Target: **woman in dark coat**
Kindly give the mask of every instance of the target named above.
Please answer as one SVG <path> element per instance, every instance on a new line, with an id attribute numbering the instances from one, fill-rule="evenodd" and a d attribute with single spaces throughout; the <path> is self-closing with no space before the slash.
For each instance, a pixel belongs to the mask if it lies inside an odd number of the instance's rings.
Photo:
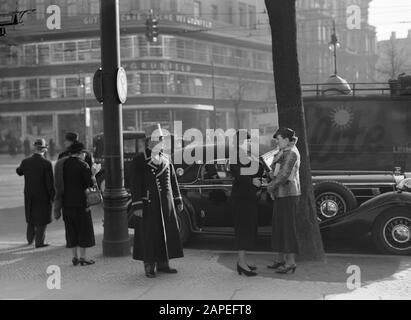
<path id="1" fill-rule="evenodd" d="M 295 135 L 294 131 L 288 128 L 280 128 L 273 137 L 278 141 L 279 153 L 274 159 L 270 176 L 272 180 L 268 186 L 268 191 L 274 200 L 274 204 L 272 228 L 272 245 L 273 251 L 278 253 L 278 260 L 268 268 L 277 269 L 277 273 L 286 273 L 290 272 L 294 273 L 296 269 L 295 256 L 298 252 L 298 244 L 296 230 L 296 220 L 298 203 L 301 193 L 299 175 L 300 159 L 300 155 L 296 145 L 298 139 Z"/>
<path id="2" fill-rule="evenodd" d="M 261 181 L 263 169 L 259 162 L 258 158 L 252 155 L 250 151 L 251 147 L 251 138 L 248 133 L 244 134 L 237 132 L 236 138 L 237 154 L 237 163 L 230 165 L 230 170 L 234 178 L 232 190 L 232 198 L 235 205 L 235 233 L 236 245 L 238 252 L 238 257 L 237 270 L 240 275 L 243 273 L 247 276 L 253 276 L 257 275 L 255 266 L 249 265 L 246 260 L 246 252 L 255 249 L 257 239 L 258 227 L 258 198 L 257 194 L 261 186 Z M 243 170 L 248 169 L 256 168 L 248 173 Z M 245 143 L 247 144 L 243 147 L 240 147 Z"/>
<path id="3" fill-rule="evenodd" d="M 85 161 L 85 156 L 86 152 L 83 143 L 75 142 L 68 149 L 70 156 L 64 159 L 62 174 L 64 187 L 62 193 L 63 217 L 65 225 L 67 248 L 72 249 L 73 254 L 72 265 L 90 265 L 96 263 L 92 260 L 88 260 L 86 254 L 86 249 L 95 246 L 95 241 L 92 217 L 91 216 L 91 210 L 87 204 L 87 199 L 85 193 L 86 189 L 93 187 L 95 183 L 93 180 L 93 172 Z"/>
<path id="4" fill-rule="evenodd" d="M 27 240 L 30 245 L 35 240 L 35 244 L 36 248 L 47 246 L 44 242 L 46 226 L 52 222 L 51 218 L 52 204 L 55 194 L 53 176 L 53 171 L 51 162 L 44 158 L 44 155 L 47 150 L 47 146 L 44 139 L 39 139 L 34 143 L 35 151 L 33 156 L 22 161 L 21 165 L 16 169 L 17 175 L 25 177 L 24 199 L 25 203 L 25 213 L 27 225 Z"/>
<path id="5" fill-rule="evenodd" d="M 183 211 L 183 205 L 173 165 L 167 156 L 158 150 L 153 148 L 158 142 L 148 140 L 145 152 L 138 155 L 133 161 L 131 170 L 132 174 L 131 180 L 132 208 L 137 217 L 135 228 L 133 254 L 133 259 L 143 261 L 145 268 L 146 276 L 150 278 L 155 278 L 155 268 L 157 268 L 157 272 L 168 273 L 175 273 L 178 271 L 169 267 L 169 260 L 184 257 L 179 231 L 177 213 Z"/>

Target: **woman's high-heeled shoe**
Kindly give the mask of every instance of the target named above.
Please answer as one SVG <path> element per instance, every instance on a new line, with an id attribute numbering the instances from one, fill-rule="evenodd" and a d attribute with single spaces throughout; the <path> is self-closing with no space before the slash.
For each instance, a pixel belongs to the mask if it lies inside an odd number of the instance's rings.
<path id="1" fill-rule="evenodd" d="M 271 269 L 275 269 L 275 270 L 279 268 L 284 266 L 285 264 L 285 262 L 275 262 L 271 265 L 267 266 L 267 268 Z"/>
<path id="2" fill-rule="evenodd" d="M 79 262 L 81 266 L 87 265 L 91 265 L 95 264 L 95 261 L 91 260 L 87 260 L 83 258 L 80 258 Z"/>
<path id="3" fill-rule="evenodd" d="M 276 273 L 281 274 L 288 274 L 290 271 L 293 275 L 295 273 L 297 266 L 298 265 L 294 264 L 289 266 L 284 265 L 282 268 L 277 270 Z"/>
<path id="4" fill-rule="evenodd" d="M 255 276 L 258 274 L 254 271 L 250 271 L 243 269 L 237 262 L 237 271 L 239 275 L 242 275 L 243 273 L 248 277 Z"/>
<path id="5" fill-rule="evenodd" d="M 80 263 L 78 258 L 76 257 L 75 256 L 72 260 L 72 264 L 75 266 L 76 266 Z"/>
<path id="6" fill-rule="evenodd" d="M 257 267 L 256 266 L 252 266 L 248 265 L 248 268 L 252 271 L 256 271 L 257 269 Z"/>

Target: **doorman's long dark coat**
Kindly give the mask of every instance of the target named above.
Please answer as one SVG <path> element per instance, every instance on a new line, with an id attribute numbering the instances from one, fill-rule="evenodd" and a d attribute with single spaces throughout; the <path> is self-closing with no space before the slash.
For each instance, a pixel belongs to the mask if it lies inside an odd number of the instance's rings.
<path id="1" fill-rule="evenodd" d="M 178 226 L 176 206 L 182 204 L 182 200 L 173 166 L 166 155 L 160 155 L 160 164 L 155 164 L 151 158 L 151 151 L 146 149 L 146 152 L 138 155 L 133 161 L 131 168 L 132 175 L 131 180 L 131 190 L 133 205 L 133 209 L 143 209 L 143 218 L 137 218 L 136 222 L 134 239 L 133 258 L 148 263 L 161 262 L 165 262 L 170 259 L 183 257 L 183 251 Z"/>
<path id="2" fill-rule="evenodd" d="M 20 166 L 16 169 L 17 175 L 25 177 L 24 200 L 25 198 L 25 210 L 26 222 L 38 226 L 44 226 L 51 223 L 52 204 L 55 194 L 52 163 L 39 154 L 34 154 L 33 156 L 23 160 Z"/>

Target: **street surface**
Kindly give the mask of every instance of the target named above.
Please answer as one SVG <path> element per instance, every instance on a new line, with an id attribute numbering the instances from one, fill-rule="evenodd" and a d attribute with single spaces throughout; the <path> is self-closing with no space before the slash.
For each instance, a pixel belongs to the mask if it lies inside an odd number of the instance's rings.
<path id="1" fill-rule="evenodd" d="M 25 225 L 23 202 L 23 179 L 16 176 L 15 169 L 20 160 L 0 157 L 0 299 L 205 299 L 371 299 L 411 299 L 411 257 L 380 256 L 375 254 L 374 249 L 366 243 L 359 246 L 352 243 L 338 244 L 330 244 L 326 246 L 328 253 L 326 262 L 300 262 L 295 275 L 278 275 L 265 267 L 270 263 L 269 241 L 261 238 L 259 251 L 250 255 L 259 268 L 259 275 L 254 278 L 239 277 L 235 269 L 236 256 L 232 249 L 233 242 L 231 238 L 203 236 L 194 238 L 185 249 L 185 258 L 171 262 L 180 272 L 176 275 L 160 275 L 155 279 L 148 279 L 144 276 L 142 264 L 133 260 L 129 257 L 117 258 L 103 258 L 101 245 L 103 232 L 102 222 L 103 214 L 101 207 L 94 209 L 93 215 L 97 246 L 90 250 L 90 258 L 96 260 L 96 264 L 88 267 L 72 266 L 70 251 L 65 249 L 64 226 L 62 221 L 54 222 L 49 226 L 46 239 L 50 247 L 35 250 L 25 242 Z M 61 274 L 61 290 L 52 290 L 47 288 L 48 277 L 47 270 L 48 266 L 59 266 Z M 351 276 L 347 272 L 347 267 L 358 266 L 360 271 L 360 288 L 347 287 L 347 279 Z"/>

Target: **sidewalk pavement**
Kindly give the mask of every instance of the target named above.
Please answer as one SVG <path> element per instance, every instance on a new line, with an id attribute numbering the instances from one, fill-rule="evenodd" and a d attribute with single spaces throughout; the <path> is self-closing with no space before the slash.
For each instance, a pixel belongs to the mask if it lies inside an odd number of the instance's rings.
<path id="1" fill-rule="evenodd" d="M 411 299 L 411 257 L 340 255 L 328 255 L 326 263 L 314 262 L 300 262 L 295 275 L 279 275 L 266 268 L 272 258 L 269 253 L 256 253 L 252 255 L 259 268 L 259 276 L 252 278 L 237 275 L 235 268 L 236 256 L 234 252 L 219 252 L 207 250 L 185 250 L 185 258 L 172 261 L 172 265 L 178 269 L 179 273 L 175 275 L 160 275 L 155 279 L 149 279 L 144 276 L 143 267 L 140 262 L 134 261 L 130 257 L 110 258 L 102 257 L 101 230 L 97 230 L 97 246 L 89 250 L 90 257 L 97 261 L 95 265 L 84 267 L 71 265 L 70 251 L 60 245 L 36 250 L 23 244 L 12 243 L 0 250 L 0 299 L 127 299 L 159 300 L 180 299 L 208 300 L 213 299 L 231 300 L 278 299 Z M 47 290 L 47 268 L 52 265 L 59 266 L 61 273 L 61 290 Z M 350 290 L 347 286 L 347 267 L 357 265 L 361 271 L 361 288 Z"/>

